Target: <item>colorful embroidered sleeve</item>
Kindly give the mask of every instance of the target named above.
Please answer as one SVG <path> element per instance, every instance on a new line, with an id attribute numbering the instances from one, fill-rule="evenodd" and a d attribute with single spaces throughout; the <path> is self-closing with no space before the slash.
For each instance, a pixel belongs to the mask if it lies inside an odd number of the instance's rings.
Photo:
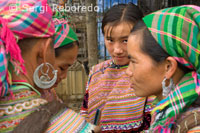
<path id="1" fill-rule="evenodd" d="M 79 113 L 77 113 L 70 109 L 65 109 L 61 111 L 59 113 L 51 119 L 49 127 L 46 132 L 51 133 L 59 132 L 60 133 L 92 133 L 92 129 L 93 131 L 95 126 L 89 123 L 82 117 L 81 117 Z"/>

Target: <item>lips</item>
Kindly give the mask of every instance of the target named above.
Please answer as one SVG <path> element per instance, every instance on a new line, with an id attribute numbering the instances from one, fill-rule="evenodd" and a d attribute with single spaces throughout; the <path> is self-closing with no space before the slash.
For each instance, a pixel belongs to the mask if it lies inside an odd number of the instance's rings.
<path id="1" fill-rule="evenodd" d="M 117 58 L 124 58 L 126 56 L 114 56 Z"/>
<path id="2" fill-rule="evenodd" d="M 130 87 L 133 88 L 135 87 L 133 86 L 135 86 L 133 82 L 130 81 Z"/>
<path id="3" fill-rule="evenodd" d="M 132 84 L 129 86 L 132 88 L 134 88 L 134 85 Z"/>
<path id="4" fill-rule="evenodd" d="M 125 56 L 115 56 L 116 59 L 121 59 L 125 58 Z"/>

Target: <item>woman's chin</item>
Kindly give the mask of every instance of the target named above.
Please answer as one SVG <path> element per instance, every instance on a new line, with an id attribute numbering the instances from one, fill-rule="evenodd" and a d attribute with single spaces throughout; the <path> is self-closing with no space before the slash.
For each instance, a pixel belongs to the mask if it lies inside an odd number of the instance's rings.
<path id="1" fill-rule="evenodd" d="M 136 96 L 139 97 L 147 97 L 148 95 L 144 92 L 139 91 L 135 90 L 134 91 Z"/>
<path id="2" fill-rule="evenodd" d="M 55 83 L 52 88 L 56 88 L 58 85 L 58 83 Z"/>

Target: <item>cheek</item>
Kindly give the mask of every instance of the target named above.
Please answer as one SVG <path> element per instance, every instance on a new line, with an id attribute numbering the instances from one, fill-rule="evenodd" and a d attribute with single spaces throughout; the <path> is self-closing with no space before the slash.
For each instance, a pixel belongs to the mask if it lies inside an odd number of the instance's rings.
<path id="1" fill-rule="evenodd" d="M 150 80 L 152 75 L 151 70 L 151 68 L 149 67 L 150 66 L 144 63 L 140 64 L 141 63 L 133 63 L 132 68 L 133 73 L 133 77 L 135 81 L 138 85 L 142 87 L 144 85 Z"/>
<path id="2" fill-rule="evenodd" d="M 152 69 L 149 67 L 145 67 L 145 64 L 144 66 L 139 68 L 140 69 L 136 69 L 135 73 L 134 77 L 135 75 L 135 81 L 140 89 L 142 89 L 144 92 L 145 93 L 149 95 L 156 94 L 159 92 L 160 92 L 162 85 L 161 87 L 162 77 L 162 73 L 158 70 L 160 69 Z M 147 64 L 146 66 L 148 66 Z"/>
<path id="3" fill-rule="evenodd" d="M 124 44 L 122 48 L 123 50 L 126 54 L 127 55 L 128 55 L 127 46 L 127 44 Z"/>
<path id="4" fill-rule="evenodd" d="M 57 74 L 60 75 L 61 71 L 59 63 L 59 62 L 56 58 L 55 63 L 55 69 L 58 71 Z"/>
<path id="5" fill-rule="evenodd" d="M 106 49 L 107 49 L 109 53 L 112 53 L 113 49 L 113 45 L 107 42 L 105 42 Z"/>
<path id="6" fill-rule="evenodd" d="M 54 56 L 50 55 L 49 55 L 47 59 L 47 62 L 54 66 L 54 69 L 56 67 L 55 64 L 55 60 Z M 51 58 L 50 59 L 50 57 L 51 57 Z"/>
<path id="7" fill-rule="evenodd" d="M 130 62 L 129 65 L 129 70 L 132 72 L 134 72 L 134 66 L 132 62 Z"/>
<path id="8" fill-rule="evenodd" d="M 142 76 L 144 72 L 145 71 L 141 71 L 143 70 L 140 65 L 133 63 L 132 66 L 133 77 L 135 81 L 135 82 L 139 83 L 143 80 Z"/>

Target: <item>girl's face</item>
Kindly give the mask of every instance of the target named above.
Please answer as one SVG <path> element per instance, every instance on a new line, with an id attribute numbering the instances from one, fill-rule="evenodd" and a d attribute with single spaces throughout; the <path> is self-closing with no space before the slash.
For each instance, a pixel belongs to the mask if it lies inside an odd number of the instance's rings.
<path id="1" fill-rule="evenodd" d="M 56 68 L 58 71 L 58 77 L 56 83 L 54 87 L 56 87 L 60 81 L 61 82 L 64 78 L 65 79 L 67 75 L 67 71 L 70 66 L 73 65 L 77 57 L 78 53 L 78 46 L 76 45 L 73 47 L 68 49 L 64 49 L 60 51 L 58 58 L 57 56 L 55 62 Z"/>
<path id="2" fill-rule="evenodd" d="M 159 97 L 162 97 L 162 85 L 161 83 L 165 76 L 165 64 L 164 62 L 160 63 L 156 63 L 153 59 L 142 51 L 140 47 L 141 47 L 143 36 L 142 38 L 139 32 L 138 34 L 134 35 L 130 35 L 129 39 L 128 40 L 128 53 L 130 60 L 129 66 L 126 71 L 127 75 L 130 77 L 131 83 L 131 88 L 133 88 L 135 92 L 136 95 L 140 97 L 144 97 L 152 95 L 155 95 Z"/>
<path id="3" fill-rule="evenodd" d="M 115 64 L 120 65 L 125 65 L 129 63 L 128 55 L 127 50 L 127 40 L 131 30 L 133 26 L 133 24 L 125 22 L 122 22 L 115 26 L 112 26 L 108 23 L 104 28 L 105 33 L 104 36 L 105 44 L 108 51 L 115 63 Z"/>

